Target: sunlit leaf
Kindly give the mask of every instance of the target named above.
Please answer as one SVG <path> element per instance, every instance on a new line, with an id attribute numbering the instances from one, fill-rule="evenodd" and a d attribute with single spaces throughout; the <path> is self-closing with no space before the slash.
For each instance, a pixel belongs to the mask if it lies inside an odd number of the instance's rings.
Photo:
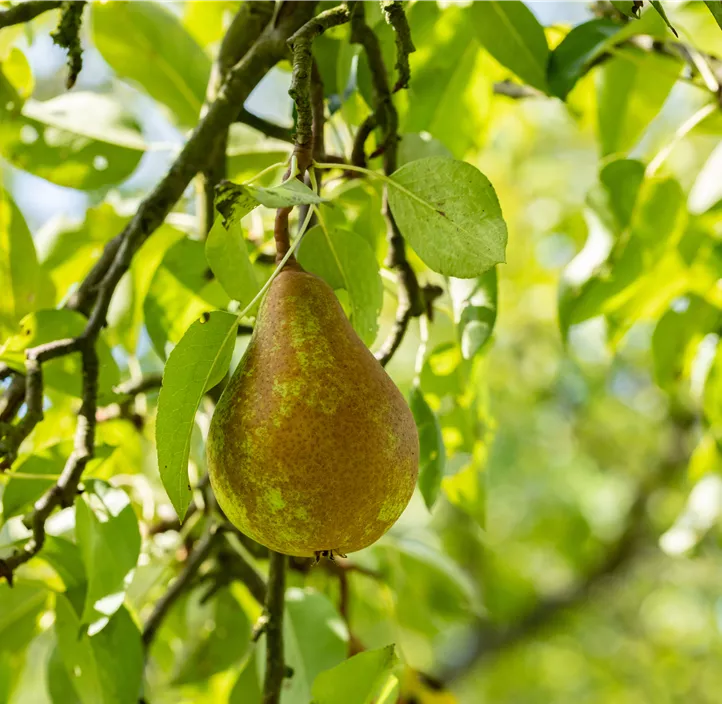
<path id="1" fill-rule="evenodd" d="M 443 476 L 446 458 L 444 446 L 438 421 L 418 386 L 413 386 L 410 393 L 409 403 L 418 429 L 420 450 L 418 485 L 428 509 L 431 510 L 437 498 Z"/>
<path id="2" fill-rule="evenodd" d="M 191 324 L 203 313 L 216 308 L 224 308 L 228 302 L 228 298 L 206 262 L 204 242 L 183 238 L 171 245 L 165 253 L 161 264 L 155 271 L 143 302 L 144 318 L 148 334 L 157 353 L 163 358 L 167 356 L 169 344 L 177 343 Z"/>
<path id="3" fill-rule="evenodd" d="M 226 292 L 231 298 L 240 302 L 244 308 L 260 290 L 253 267 L 248 255 L 248 249 L 240 222 L 235 220 L 226 228 L 221 217 L 217 217 L 207 237 L 205 247 L 205 254 L 209 265 Z"/>
<path id="4" fill-rule="evenodd" d="M 21 372 L 25 371 L 25 350 L 55 340 L 71 338 L 82 334 L 87 324 L 86 318 L 79 313 L 65 309 L 59 310 L 41 310 L 25 317 L 21 322 L 18 334 L 10 337 L 0 349 L 0 360 L 13 369 Z M 82 392 L 82 364 L 79 352 L 51 360 L 43 365 L 43 374 L 44 384 L 70 395 L 80 396 Z M 99 361 L 99 400 L 106 403 L 114 397 L 113 387 L 118 383 L 120 378 L 118 366 L 101 334 L 96 344 Z"/>
<path id="5" fill-rule="evenodd" d="M 351 308 L 351 321 L 354 328 L 364 342 L 369 346 L 374 342 L 378 328 L 378 317 L 381 310 L 383 294 L 378 265 L 373 250 L 363 238 L 348 230 L 334 229 L 327 233 L 318 225 L 307 232 L 298 253 L 299 263 L 308 271 L 322 278 L 334 289 L 343 289 L 347 291 Z"/>
<path id="6" fill-rule="evenodd" d="M 190 126 L 196 123 L 203 103 L 211 65 L 210 58 L 193 39 L 172 12 L 157 4 L 117 1 L 112 3 L 94 4 L 92 8 L 92 24 L 94 44 L 119 77 L 136 82 L 154 99 L 167 106 L 181 125 Z"/>
<path id="7" fill-rule="evenodd" d="M 383 648 L 360 653 L 329 670 L 320 673 L 314 681 L 312 690 L 313 704 L 370 704 L 381 689 L 398 660 L 392 644 Z"/>
<path id="8" fill-rule="evenodd" d="M 443 274 L 464 278 L 476 277 L 496 264 L 505 261 L 507 230 L 496 194 L 489 180 L 473 166 L 464 162 L 438 157 L 431 157 L 409 163 L 394 173 L 393 180 L 398 186 L 389 188 L 389 203 L 399 228 L 422 260 L 433 270 Z"/>
<path id="9" fill-rule="evenodd" d="M 491 337 L 496 320 L 498 290 L 496 266 L 475 280 L 457 279 L 449 279 L 449 290 L 454 310 L 454 316 L 457 326 L 462 354 L 465 359 L 471 359 L 480 351 Z"/>
<path id="10" fill-rule="evenodd" d="M 304 590 L 293 588 L 286 590 L 286 609 L 284 621 L 284 643 L 286 664 L 293 669 L 294 675 L 286 684 L 283 698 L 292 704 L 301 704 L 312 701 L 311 687 L 318 674 L 337 665 L 345 659 L 347 652 L 348 633 L 344 623 L 327 597 L 310 589 Z M 265 637 L 258 644 L 262 646 L 259 665 L 263 662 L 265 646 Z"/>
<path id="11" fill-rule="evenodd" d="M 4 342 L 10 335 L 18 331 L 20 322 L 26 314 L 53 303 L 52 285 L 43 271 L 39 268 L 33 240 L 21 213 L 0 182 L 0 279 L 3 288 L 0 298 L 0 341 Z"/>
<path id="12" fill-rule="evenodd" d="M 513 0 L 501 2 L 497 0 L 473 3 L 470 8 L 472 21 L 479 41 L 499 63 L 513 71 L 524 82 L 543 91 L 547 90 L 546 72 L 549 50 L 543 28 L 524 3 Z"/>
<path id="13" fill-rule="evenodd" d="M 162 386 L 159 397 L 156 424 L 156 440 L 160 475 L 167 493 L 179 517 L 184 518 L 191 496 L 191 491 L 188 482 L 188 461 L 190 449 L 190 439 L 196 411 L 204 393 L 218 383 L 228 370 L 237 332 L 237 316 L 215 310 L 192 324 L 170 355 L 165 367 Z"/>
<path id="14" fill-rule="evenodd" d="M 82 632 L 80 620 L 69 600 L 59 593 L 56 597 L 55 630 L 60 654 L 68 677 L 82 704 L 129 704 L 137 702 L 141 684 L 143 665 L 143 653 L 140 632 L 127 610 L 123 607 L 115 614 L 105 628 L 92 637 Z"/>
<path id="15" fill-rule="evenodd" d="M 654 53 L 641 51 L 630 47 L 626 47 L 598 69 L 598 126 L 601 149 L 604 156 L 615 153 L 626 154 L 634 147 L 652 119 L 657 115 L 679 77 L 682 65 L 679 60 Z"/>
<path id="16" fill-rule="evenodd" d="M 88 583 L 85 605 L 81 617 L 83 624 L 89 626 L 88 632 L 91 636 L 106 627 L 108 620 L 123 604 L 126 589 L 138 559 L 141 541 L 137 518 L 128 496 L 123 490 L 114 488 L 101 480 L 86 481 L 86 490 L 75 500 L 76 520 L 76 538 L 82 556 Z"/>

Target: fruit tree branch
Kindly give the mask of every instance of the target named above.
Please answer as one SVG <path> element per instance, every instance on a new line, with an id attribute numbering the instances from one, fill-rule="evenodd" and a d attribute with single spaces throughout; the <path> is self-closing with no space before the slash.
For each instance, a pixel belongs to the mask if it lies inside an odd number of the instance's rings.
<path id="1" fill-rule="evenodd" d="M 297 122 L 294 154 L 297 160 L 299 170 L 303 175 L 311 163 L 313 155 L 313 111 L 311 90 L 312 68 L 313 61 L 312 48 L 313 41 L 328 29 L 348 22 L 350 15 L 347 5 L 342 4 L 325 11 L 313 18 L 290 37 L 288 43 L 293 53 L 293 69 L 291 86 L 289 92 L 295 103 L 297 112 Z"/>
<path id="2" fill-rule="evenodd" d="M 83 0 L 67 0 L 62 3 L 60 20 L 56 30 L 50 35 L 56 45 L 67 50 L 68 75 L 66 79 L 66 89 L 70 89 L 74 86 L 82 68 L 82 49 L 79 36 L 81 29 L 83 11 L 87 3 Z"/>
<path id="3" fill-rule="evenodd" d="M 114 292 L 140 246 L 160 226 L 195 174 L 205 166 L 217 134 L 228 128 L 238 114 L 238 105 L 243 103 L 260 79 L 287 54 L 286 41 L 296 30 L 307 22 L 315 7 L 313 2 L 286 2 L 280 8 L 274 24 L 267 27 L 248 53 L 229 72 L 218 93 L 168 172 L 152 192 L 140 205 L 135 215 L 122 232 L 109 242 L 100 258 L 79 288 L 68 307 L 89 315 L 85 330 L 76 338 L 49 344 L 59 346 L 52 352 L 54 356 L 81 351 L 83 375 L 82 405 L 78 417 L 74 449 L 58 481 L 37 501 L 32 517 L 33 535 L 20 550 L 0 564 L 3 576 L 10 580 L 14 569 L 28 560 L 41 549 L 45 536 L 45 522 L 55 507 L 65 504 L 76 490 L 86 464 L 93 456 L 97 401 L 98 360 L 95 345 L 101 329 L 106 323 L 106 316 Z M 26 381 L 26 399 L 30 399 L 30 418 L 25 417 L 15 426 L 3 430 L 4 442 L 11 436 L 9 451 L 17 451 L 16 439 L 19 434 L 28 435 L 42 417 L 42 362 L 48 360 L 39 357 L 38 348 L 26 352 L 30 364 Z"/>
<path id="4" fill-rule="evenodd" d="M 383 152 L 384 172 L 389 176 L 397 170 L 398 128 L 398 115 L 394 105 L 379 41 L 376 35 L 366 22 L 363 2 L 357 2 L 353 5 L 351 21 L 351 41 L 362 45 L 369 63 L 374 91 L 375 119 L 383 134 Z M 413 269 L 406 258 L 405 243 L 388 205 L 387 191 L 385 188 L 383 210 L 387 225 L 387 238 L 389 249 L 386 264 L 396 270 L 398 285 L 398 303 L 395 324 L 389 336 L 375 356 L 384 365 L 390 360 L 405 335 L 411 317 L 417 317 L 426 311 L 424 297 Z M 368 120 L 362 126 L 363 130 L 369 129 Z M 354 157 L 360 158 L 357 152 Z"/>
<path id="5" fill-rule="evenodd" d="M 210 105 L 215 99 L 229 72 L 246 55 L 272 18 L 274 6 L 268 2 L 253 0 L 242 4 L 230 24 L 221 43 L 216 60 L 213 65 L 206 92 L 206 100 L 201 114 L 205 113 Z M 211 229 L 215 218 L 214 198 L 215 187 L 226 177 L 226 154 L 229 125 L 216 135 L 207 166 L 198 176 L 198 191 L 197 208 L 200 237 L 205 237 Z"/>
<path id="6" fill-rule="evenodd" d="M 183 569 L 164 594 L 156 603 L 153 611 L 143 627 L 142 638 L 144 646 L 148 648 L 156 634 L 163 620 L 172 606 L 190 584 L 205 560 L 209 557 L 218 536 L 215 524 L 209 521 L 203 536 L 196 545 L 186 561 Z"/>
<path id="7" fill-rule="evenodd" d="M 266 635 L 266 666 L 263 690 L 263 704 L 279 704 L 281 692 L 283 680 L 286 675 L 284 656 L 283 631 L 283 620 L 285 585 L 286 556 L 271 550 L 270 557 L 268 583 L 266 599 L 264 631 Z"/>
<path id="8" fill-rule="evenodd" d="M 410 28 L 401 2 L 397 0 L 382 0 L 381 4 L 387 23 L 391 25 L 395 31 L 397 60 L 395 65 L 398 75 L 398 79 L 394 87 L 394 92 L 408 87 L 410 77 L 409 54 L 414 53 L 416 49 L 412 40 Z"/>
<path id="9" fill-rule="evenodd" d="M 59 8 L 63 4 L 61 0 L 56 1 L 44 0 L 31 0 L 11 6 L 8 10 L 0 11 L 0 29 L 11 26 L 31 21 L 45 12 Z"/>

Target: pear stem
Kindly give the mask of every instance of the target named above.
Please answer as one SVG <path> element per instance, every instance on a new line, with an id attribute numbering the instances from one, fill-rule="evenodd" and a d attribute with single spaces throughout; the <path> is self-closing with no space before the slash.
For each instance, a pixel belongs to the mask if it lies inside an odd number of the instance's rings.
<path id="1" fill-rule="evenodd" d="M 238 315 L 239 321 L 250 312 L 267 291 L 270 287 L 273 281 L 284 268 L 299 246 L 308 228 L 313 211 L 310 209 L 301 226 L 300 232 L 269 278 L 260 290 L 252 300 Z"/>

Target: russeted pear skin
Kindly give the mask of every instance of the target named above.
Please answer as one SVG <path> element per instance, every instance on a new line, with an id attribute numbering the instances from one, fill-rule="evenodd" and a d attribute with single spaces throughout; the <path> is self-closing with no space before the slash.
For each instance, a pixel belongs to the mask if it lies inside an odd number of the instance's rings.
<path id="1" fill-rule="evenodd" d="M 317 276 L 305 272 L 294 262 L 276 277 L 263 300 L 247 351 L 218 402 L 209 430 L 207 452 L 210 481 L 219 504 L 231 522 L 251 538 L 277 552 L 295 556 L 311 556 L 323 550 L 343 554 L 363 549 L 377 540 L 396 522 L 412 495 L 418 471 L 419 445 L 415 421 L 401 393 L 353 330 L 331 288 Z"/>

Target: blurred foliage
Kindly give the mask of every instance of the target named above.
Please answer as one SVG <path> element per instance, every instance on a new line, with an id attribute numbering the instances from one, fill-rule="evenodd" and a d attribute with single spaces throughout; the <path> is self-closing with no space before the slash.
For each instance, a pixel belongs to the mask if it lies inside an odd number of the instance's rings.
<path id="1" fill-rule="evenodd" d="M 580 3 L 490 2 L 470 4 L 415 2 L 406 8 L 414 40 L 409 90 L 397 93 L 401 136 L 399 164 L 434 190 L 455 186 L 464 172 L 451 165 L 446 184 L 420 160 L 452 156 L 478 168 L 496 191 L 509 234 L 506 262 L 472 279 L 455 278 L 435 257 L 455 248 L 432 218 L 410 234 L 409 258 L 422 283 L 442 286 L 430 321 L 415 319 L 387 370 L 410 399 L 423 438 L 421 484 L 404 516 L 382 540 L 337 566 L 295 563 L 287 578 L 286 658 L 294 673 L 286 682 L 282 704 L 353 702 L 643 703 L 719 702 L 722 608 L 719 585 L 722 490 L 722 353 L 718 347 L 722 309 L 722 116 L 714 83 L 722 79 L 720 11 L 715 2 L 660 3 L 599 3 L 576 23 Z M 129 400 L 117 385 L 159 371 L 193 322 L 214 308 L 235 312 L 269 277 L 273 210 L 255 207 L 225 241 L 201 242 L 190 188 L 166 222 L 142 247 L 116 293 L 101 341 L 101 410 L 95 459 L 87 466 L 82 495 L 48 521 L 48 539 L 40 555 L 17 572 L 14 588 L 0 584 L 0 701 L 16 704 L 222 702 L 259 703 L 265 645 L 250 638 L 262 608 L 219 555 L 170 609 L 144 662 L 141 628 L 202 531 L 197 513 L 180 528 L 157 471 L 155 440 L 156 388 Z M 0 33 L 0 362 L 21 371 L 26 347 L 82 330 L 82 318 L 61 307 L 165 170 L 200 113 L 213 58 L 238 2 L 95 3 L 85 11 L 85 66 L 74 91 L 64 93 L 64 55 L 48 40 L 57 12 Z M 329 281 L 365 342 L 377 350 L 393 325 L 397 291 L 387 268 L 381 184 L 373 179 L 332 179 L 324 185 L 323 228 L 314 229 L 299 253 L 302 262 Z M 71 450 L 80 378 L 79 360 L 72 355 L 46 365 L 45 419 L 26 440 L 12 469 L 1 475 L 0 557 L 29 535 L 22 516 L 58 476 Z M 328 103 L 327 151 L 348 156 L 356 129 L 370 112 L 372 88 L 368 64 L 341 25 L 314 43 Z M 286 158 L 289 146 L 236 124 L 230 143 L 229 175 L 239 182 Z M 288 128 L 290 64 L 270 73 L 245 106 Z M 630 560 L 596 579 L 587 577 L 625 531 L 640 490 L 644 513 Z M 577 604 L 496 648 L 494 639 L 540 604 L 549 604 L 587 583 Z M 206 397 L 200 406 L 186 452 L 193 484 L 204 474 L 204 439 L 213 405 Z M 374 3 L 367 11 L 391 74 L 395 60 L 394 33 Z M 222 376 L 232 351 L 225 345 L 223 363 L 186 389 L 191 404 Z M 223 537 L 230 566 L 238 549 L 265 574 L 266 560 Z M 475 652 L 483 654 L 450 683 L 436 681 Z M 256 277 L 239 288 L 227 271 L 229 260 Z M 236 365 L 248 340 L 240 335 L 231 356 Z M 227 578 L 212 589 L 217 561 Z M 452 264 L 476 264 L 460 253 Z M 169 443 L 180 426 L 167 424 Z M 343 257 L 329 257 L 331 240 Z"/>

